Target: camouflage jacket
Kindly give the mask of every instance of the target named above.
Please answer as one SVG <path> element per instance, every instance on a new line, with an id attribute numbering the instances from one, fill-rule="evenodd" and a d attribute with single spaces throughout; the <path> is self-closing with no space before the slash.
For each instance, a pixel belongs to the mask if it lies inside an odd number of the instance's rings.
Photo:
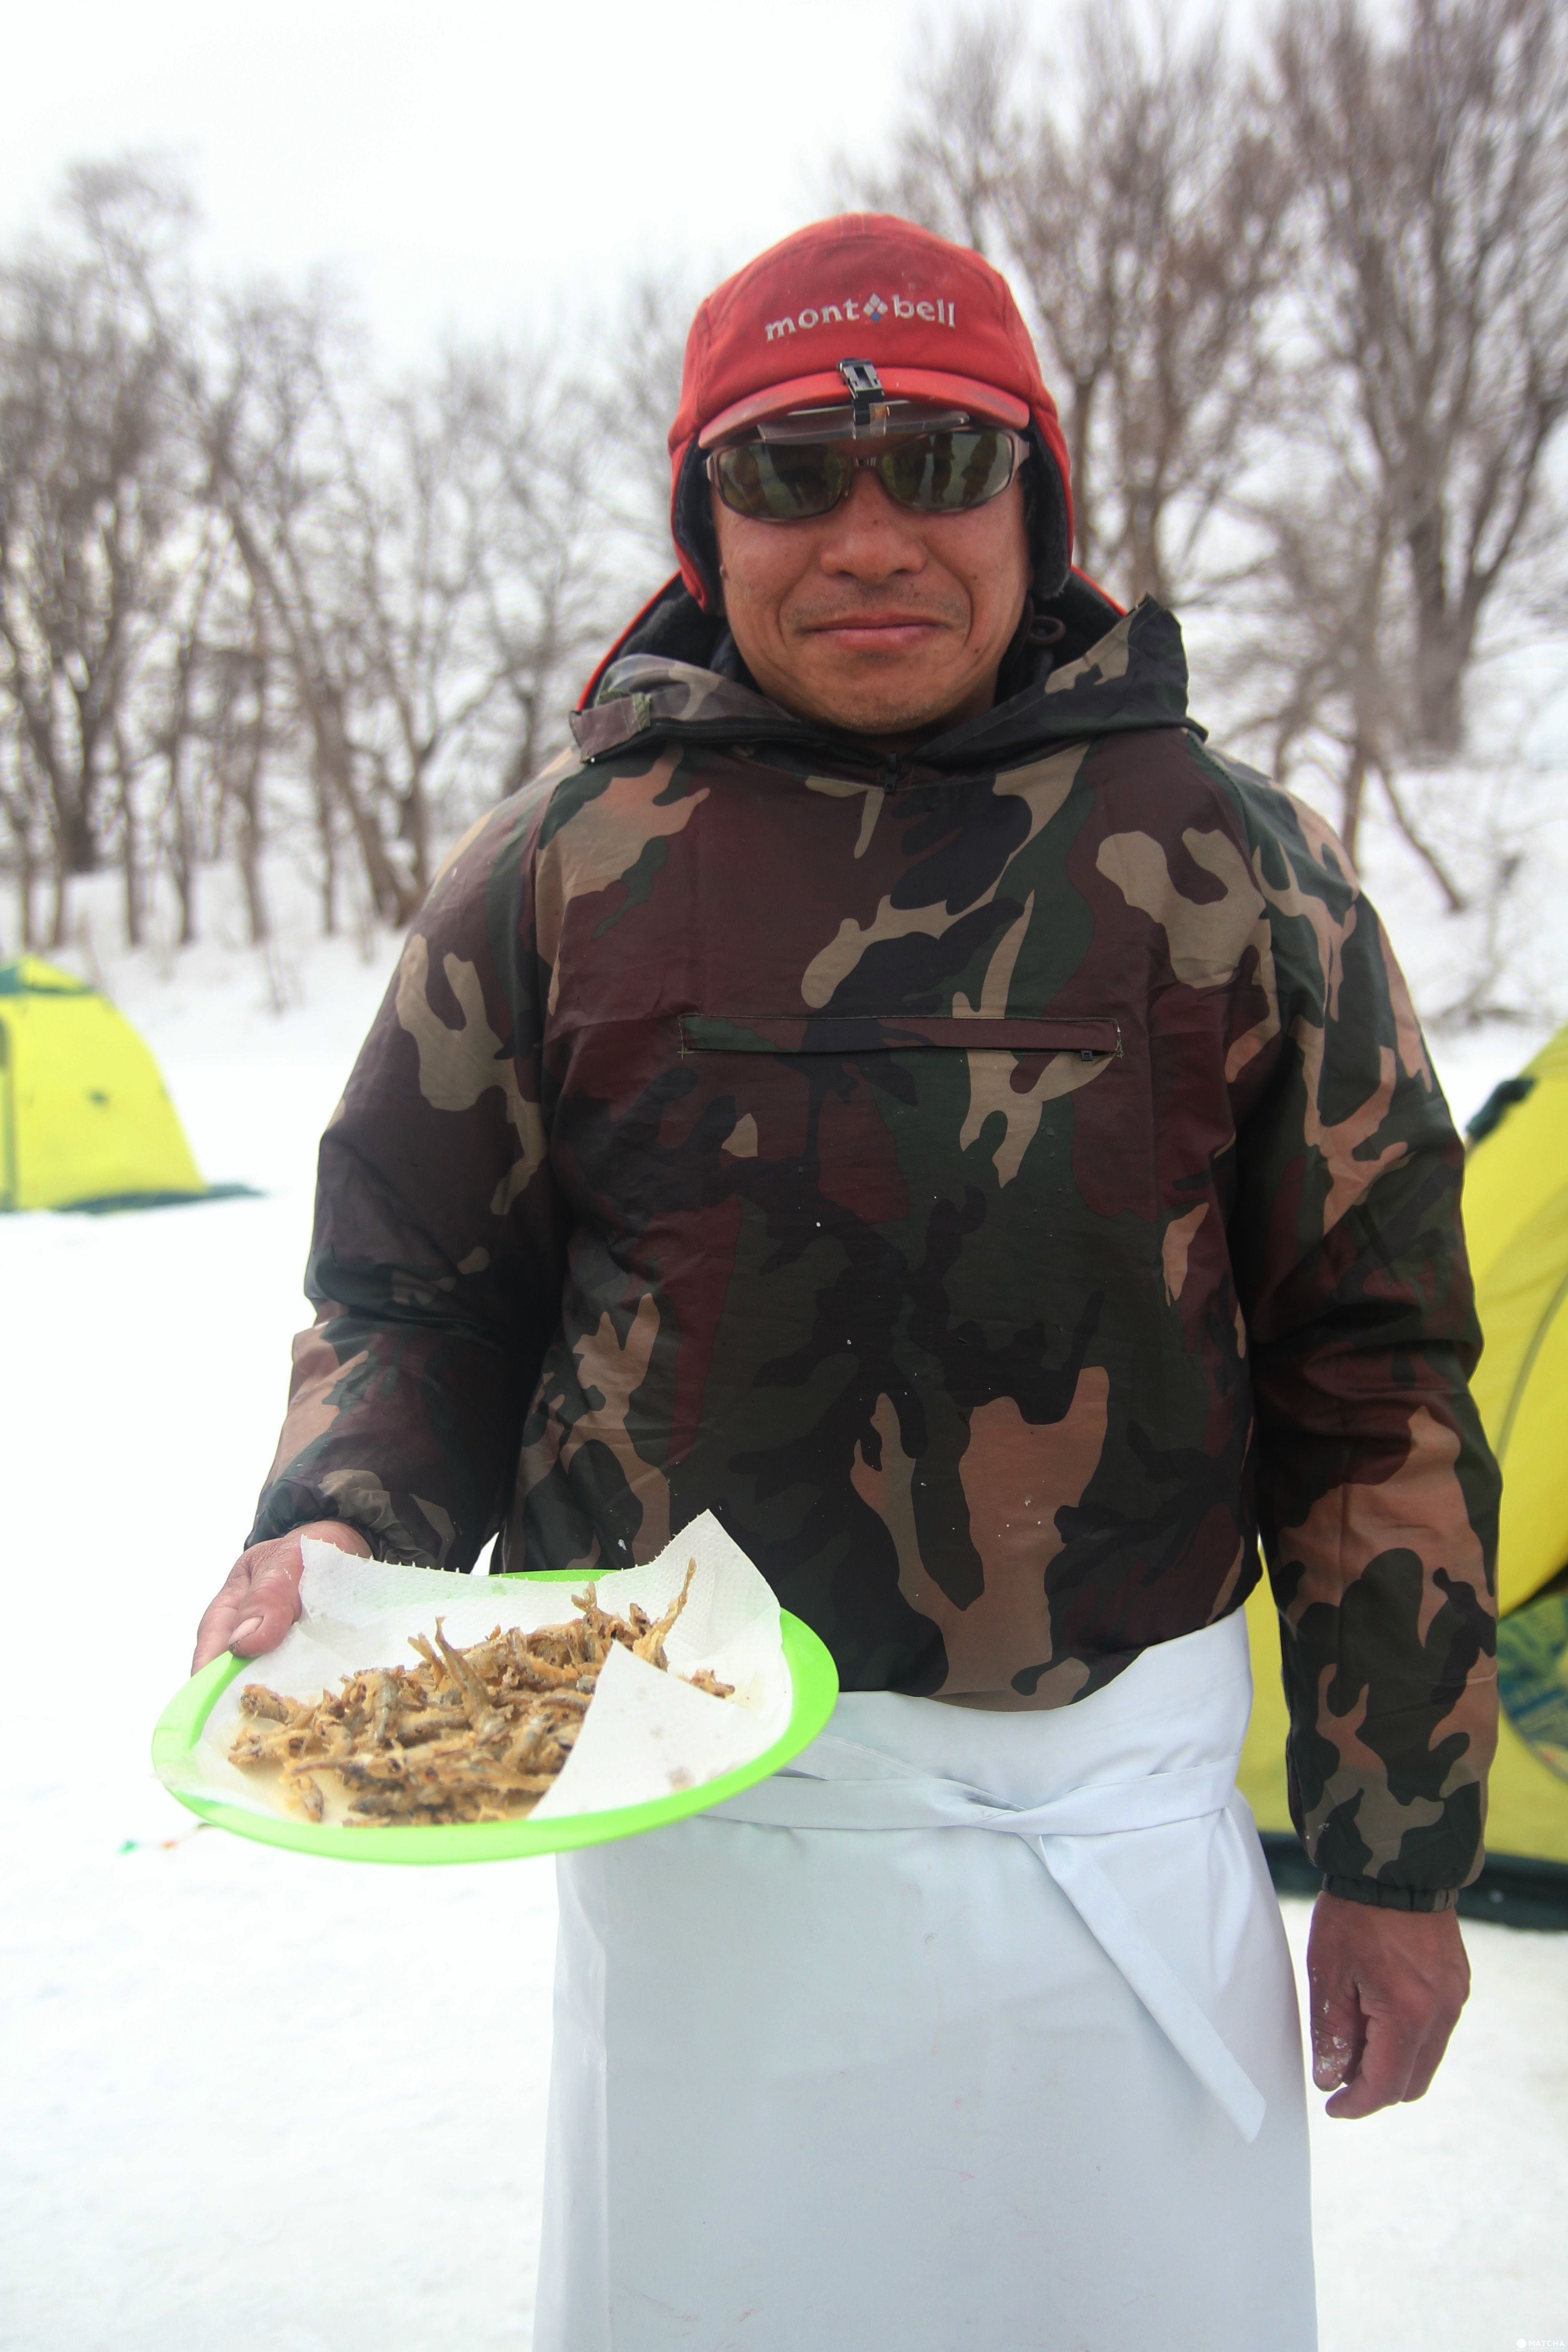
<path id="1" fill-rule="evenodd" d="M 329 1515 L 356 1524 L 384 1556 L 465 1569 L 500 1528 L 509 1566 L 626 1565 L 710 1507 L 835 1654 L 842 1683 L 1004 1707 L 1055 1707 L 1096 1691 L 1142 1651 L 1236 1610 L 1256 1580 L 1259 1534 L 1281 1616 L 1292 1797 L 1300 1832 L 1336 1890 L 1405 1907 L 1440 1907 L 1478 1867 L 1494 1717 L 1494 1470 L 1466 1389 L 1479 1343 L 1459 1221 L 1461 1155 L 1400 974 L 1335 837 L 1311 812 L 1208 749 L 1185 717 L 1185 667 L 1175 623 L 1147 603 L 1084 653 L 910 758 L 870 761 L 710 670 L 642 656 L 621 661 L 577 726 L 579 751 L 477 824 L 438 876 L 321 1147 L 317 1225 L 289 1412 L 251 1540 Z"/>

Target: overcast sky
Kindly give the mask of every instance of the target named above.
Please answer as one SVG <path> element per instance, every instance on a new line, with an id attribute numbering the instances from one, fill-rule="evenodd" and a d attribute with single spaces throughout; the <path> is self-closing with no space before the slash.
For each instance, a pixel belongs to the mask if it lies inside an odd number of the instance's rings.
<path id="1" fill-rule="evenodd" d="M 412 360 L 446 327 L 483 332 L 599 305 L 630 268 L 685 261 L 714 275 L 824 209 L 829 163 L 836 151 L 878 153 L 910 59 L 969 10 L 967 0 L 7 0 L 5 134 L 0 140 L 0 238 L 41 218 L 65 163 L 133 149 L 163 148 L 183 161 L 206 218 L 203 257 L 226 274 L 260 269 L 295 278 L 319 265 L 335 266 L 353 287 L 388 357 Z"/>

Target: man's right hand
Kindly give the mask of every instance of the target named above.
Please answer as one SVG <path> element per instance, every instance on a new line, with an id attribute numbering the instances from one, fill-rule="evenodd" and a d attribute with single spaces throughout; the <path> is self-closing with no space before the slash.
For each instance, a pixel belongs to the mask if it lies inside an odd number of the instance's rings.
<path id="1" fill-rule="evenodd" d="M 255 1657 L 275 1649 L 300 1613 L 299 1589 L 303 1571 L 301 1538 L 310 1536 L 363 1557 L 370 1556 L 370 1544 L 360 1531 L 342 1522 L 315 1522 L 246 1550 L 201 1618 L 191 1672 L 195 1673 L 227 1649 L 241 1657 Z"/>

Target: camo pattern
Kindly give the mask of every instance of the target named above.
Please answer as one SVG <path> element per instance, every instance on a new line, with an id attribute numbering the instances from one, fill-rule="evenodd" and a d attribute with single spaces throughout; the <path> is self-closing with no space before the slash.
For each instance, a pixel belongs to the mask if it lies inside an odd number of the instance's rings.
<path id="1" fill-rule="evenodd" d="M 1184 720 L 1185 670 L 1174 623 L 1147 604 L 1073 666 L 906 762 L 868 767 L 729 679 L 640 659 L 578 723 L 580 753 L 492 813 L 437 878 L 323 1144 L 310 1293 L 318 1307 L 252 1540 L 324 1515 L 349 1518 L 384 1556 L 466 1569 L 499 1528 L 507 1566 L 608 1568 L 645 1558 L 711 1507 L 835 1654 L 842 1682 L 1001 1708 L 1058 1706 L 1100 1688 L 1141 1652 L 1238 1608 L 1267 1559 L 1280 1613 L 1297 1823 L 1332 1885 L 1377 1902 L 1436 1907 L 1478 1868 L 1495 1714 L 1493 1555 L 1498 1481 L 1466 1389 L 1479 1345 L 1459 1223 L 1461 1155 L 1398 971 L 1334 836 L 1309 811 L 1207 750 Z"/>

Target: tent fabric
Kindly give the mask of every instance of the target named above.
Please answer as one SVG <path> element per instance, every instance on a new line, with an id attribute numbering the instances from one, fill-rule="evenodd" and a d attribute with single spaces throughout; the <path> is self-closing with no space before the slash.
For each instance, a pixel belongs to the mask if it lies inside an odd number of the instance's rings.
<path id="1" fill-rule="evenodd" d="M 1561 1434 L 1568 1390 L 1568 1028 L 1563 1029 L 1521 1075 L 1501 1084 L 1471 1124 L 1464 1196 L 1465 1226 L 1485 1345 L 1472 1391 L 1503 1474 L 1499 1561 L 1500 1727 L 1486 1827 L 1489 1853 L 1568 1865 L 1568 1593 L 1561 1585 L 1568 1561 L 1568 1448 Z M 1284 1760 L 1287 1716 L 1280 1686 L 1277 1615 L 1266 1580 L 1247 1603 L 1257 1696 L 1237 1781 L 1264 1832 L 1289 1830 Z"/>
<path id="2" fill-rule="evenodd" d="M 34 956 L 0 963 L 0 1210 L 80 1207 L 110 1200 L 131 1204 L 205 1196 L 207 1192 L 153 1055 L 132 1026 L 97 990 Z"/>
<path id="3" fill-rule="evenodd" d="M 1468 1154 L 1465 1186 L 1465 1223 L 1486 1343 L 1472 1391 L 1503 1473 L 1500 1545 L 1500 1611 L 1506 1616 L 1568 1565 L 1568 1448 L 1562 1441 L 1563 1404 L 1568 1394 L 1568 1032 L 1565 1028 L 1500 1096 L 1528 1087 L 1510 1101 L 1494 1097 L 1477 1125 L 1485 1129 Z"/>

